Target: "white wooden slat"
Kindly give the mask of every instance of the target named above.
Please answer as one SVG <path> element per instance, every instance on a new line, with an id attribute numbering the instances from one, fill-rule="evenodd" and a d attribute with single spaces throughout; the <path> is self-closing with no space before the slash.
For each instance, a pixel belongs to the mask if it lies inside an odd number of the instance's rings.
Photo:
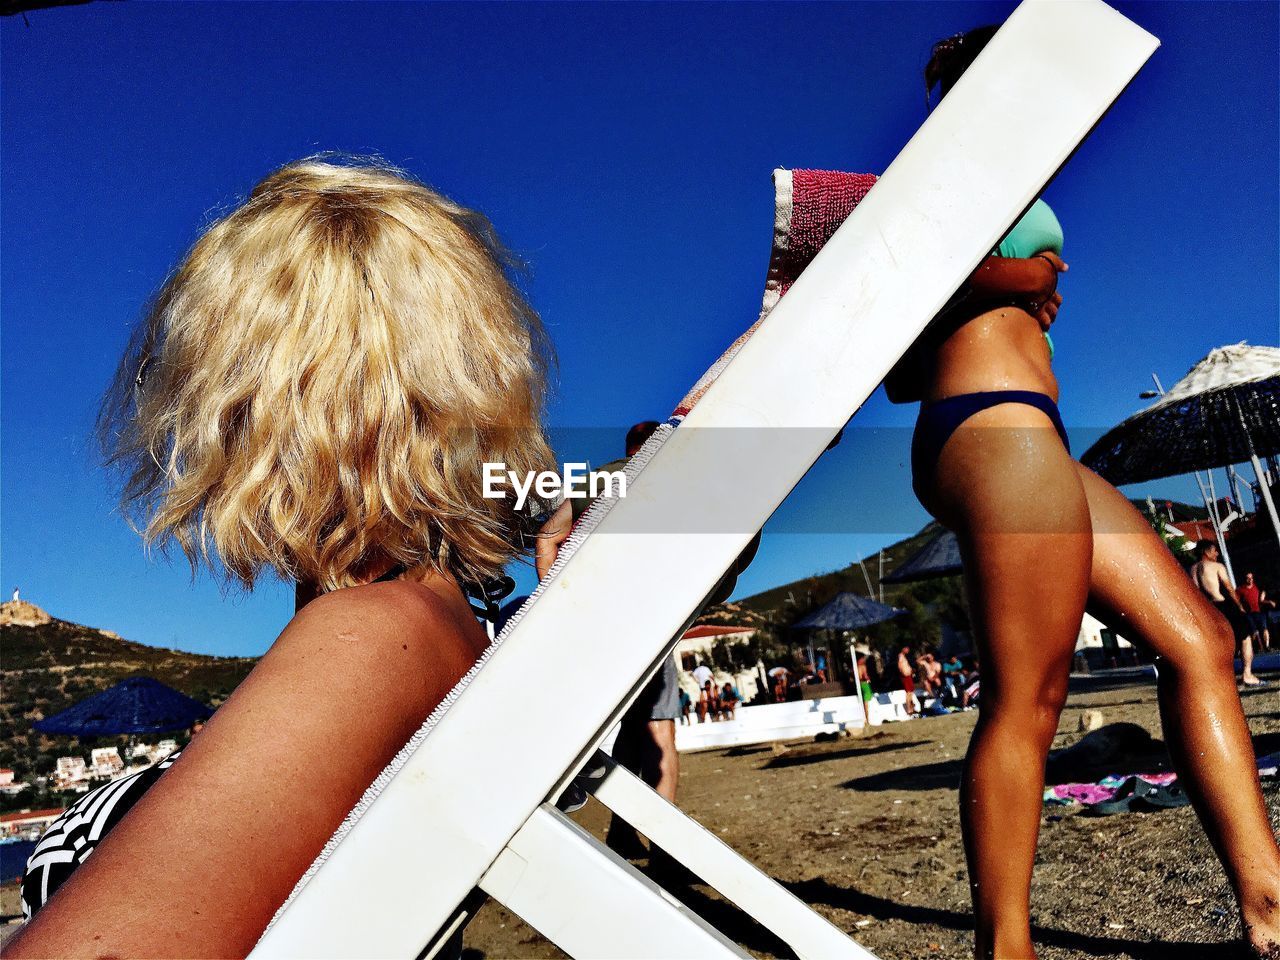
<path id="1" fill-rule="evenodd" d="M 387 785 L 355 822 L 259 943 L 255 957 L 414 957 L 563 777 L 589 756 L 616 707 L 747 542 L 930 320 L 1075 149 L 1157 46 L 1155 39 L 1098 0 L 1025 0 L 748 343 L 607 515 L 497 646 Z M 715 532 L 690 535 L 665 526 L 672 503 L 700 513 Z M 710 442 L 707 437 L 740 435 L 770 429 L 769 457 L 762 459 L 754 443 Z M 750 478 L 730 490 L 707 478 Z M 567 724 L 561 704 L 575 703 L 575 724 Z"/>

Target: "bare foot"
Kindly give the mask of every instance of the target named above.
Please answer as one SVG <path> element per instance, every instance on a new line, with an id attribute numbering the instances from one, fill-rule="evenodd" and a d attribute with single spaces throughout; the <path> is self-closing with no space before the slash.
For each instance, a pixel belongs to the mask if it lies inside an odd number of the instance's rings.
<path id="1" fill-rule="evenodd" d="M 1280 884 L 1273 893 L 1263 894 L 1260 904 L 1252 908 L 1242 908 L 1242 917 L 1246 943 L 1248 944 L 1257 960 L 1280 960 Z"/>

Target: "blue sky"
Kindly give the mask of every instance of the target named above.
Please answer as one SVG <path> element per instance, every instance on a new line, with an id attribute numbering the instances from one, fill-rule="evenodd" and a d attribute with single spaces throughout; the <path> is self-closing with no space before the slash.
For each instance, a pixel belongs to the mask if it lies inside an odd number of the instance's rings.
<path id="1" fill-rule="evenodd" d="M 64 618 L 107 628 L 140 642 L 210 653 L 262 653 L 292 613 L 290 590 L 267 581 L 251 596 L 225 596 L 206 573 L 191 581 L 185 562 L 146 557 L 120 516 L 90 439 L 97 399 L 146 300 L 212 214 L 232 204 L 272 167 L 322 149 L 379 154 L 488 215 L 533 268 L 528 290 L 553 336 L 560 362 L 549 418 L 556 427 L 596 427 L 561 459 L 610 460 L 612 430 L 666 413 L 707 364 L 755 315 L 770 242 L 774 166 L 881 170 L 925 117 L 920 72 L 932 40 L 1007 16 L 1013 3 L 867 3 L 848 4 L 99 4 L 38 11 L 0 23 L 2 257 L 0 261 L 0 580 Z M 1081 451 L 1094 434 L 1137 409 L 1154 370 L 1169 384 L 1214 346 L 1237 341 L 1277 343 L 1277 4 L 1118 3 L 1164 46 L 1045 195 L 1064 224 L 1069 272 L 1056 339 L 1063 414 Z M 893 407 L 878 392 L 855 420 L 862 433 L 823 459 L 783 508 L 739 594 L 845 565 L 925 523 L 904 468 L 914 407 Z M 1192 499 L 1194 486 L 1177 480 L 1130 489 Z"/>

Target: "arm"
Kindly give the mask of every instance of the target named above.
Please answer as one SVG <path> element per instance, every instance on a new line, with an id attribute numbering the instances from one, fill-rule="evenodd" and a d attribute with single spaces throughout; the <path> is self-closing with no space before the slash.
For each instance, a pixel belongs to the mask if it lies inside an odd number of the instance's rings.
<path id="1" fill-rule="evenodd" d="M 1232 602 L 1241 613 L 1245 612 L 1244 607 L 1235 589 L 1231 583 L 1227 573 L 1225 565 L 1219 563 L 1215 565 L 1214 572 L 1218 578 L 1219 586 L 1222 591 Z"/>
<path id="2" fill-rule="evenodd" d="M 252 949 L 267 922 L 361 794 L 479 654 L 485 641 L 435 594 L 417 584 L 387 583 L 345 590 L 321 597 L 296 616 L 257 666 L 201 733 L 5 950 L 7 957 L 243 957 Z"/>
<path id="3" fill-rule="evenodd" d="M 573 527 L 572 506 L 566 499 L 552 514 L 537 535 L 535 549 L 535 566 L 539 580 L 544 579 L 557 557 L 561 546 L 568 537 Z"/>
<path id="4" fill-rule="evenodd" d="M 1063 298 L 1056 291 L 1059 273 L 1068 270 L 1067 265 L 1054 253 L 1047 251 L 1030 258 L 1007 258 L 992 256 L 983 261 L 970 277 L 957 303 L 975 307 L 1003 305 L 1013 303 L 1025 306 L 1046 331 L 1053 322 Z"/>

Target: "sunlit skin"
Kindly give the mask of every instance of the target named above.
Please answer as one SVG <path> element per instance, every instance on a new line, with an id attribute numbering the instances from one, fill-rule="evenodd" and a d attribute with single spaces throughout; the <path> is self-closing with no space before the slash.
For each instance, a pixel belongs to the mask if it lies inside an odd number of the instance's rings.
<path id="1" fill-rule="evenodd" d="M 487 645 L 487 639 L 453 577 L 424 567 L 393 581 L 346 588 L 306 602 L 259 663 L 177 760 L 21 932 L 5 944 L 4 957 L 243 957 L 252 949 L 267 922 L 360 796 Z M 300 605 L 317 593 L 313 586 L 299 588 Z M 164 923 L 140 922 L 144 917 L 164 917 Z"/>
<path id="2" fill-rule="evenodd" d="M 1260 956 L 1270 957 L 1280 939 L 1280 856 L 1261 795 L 1252 746 L 1233 675 L 1233 632 L 1221 614 L 1202 596 L 1149 525 L 1120 493 L 1069 456 L 1046 414 L 1029 406 L 1005 403 L 974 414 L 947 440 L 934 474 L 921 485 L 926 507 L 959 536 L 982 673 L 981 713 L 968 752 L 961 789 L 962 819 L 976 923 L 977 957 L 1033 958 L 1029 916 L 1030 885 L 1041 812 L 1045 761 L 1067 693 L 1069 672 L 1081 619 L 1087 607 L 1156 657 L 1163 727 L 1176 768 L 1235 890 L 1248 939 Z M 937 400 L 966 393 L 1013 389 L 1036 391 L 1057 400 L 1058 388 L 1042 333 L 1055 321 L 1061 297 L 1042 298 L 1057 287 L 1046 258 L 988 263 L 985 282 L 1030 294 L 1027 302 L 1045 304 L 1035 314 L 1016 307 L 977 311 L 939 346 L 926 379 L 926 399 Z"/>

